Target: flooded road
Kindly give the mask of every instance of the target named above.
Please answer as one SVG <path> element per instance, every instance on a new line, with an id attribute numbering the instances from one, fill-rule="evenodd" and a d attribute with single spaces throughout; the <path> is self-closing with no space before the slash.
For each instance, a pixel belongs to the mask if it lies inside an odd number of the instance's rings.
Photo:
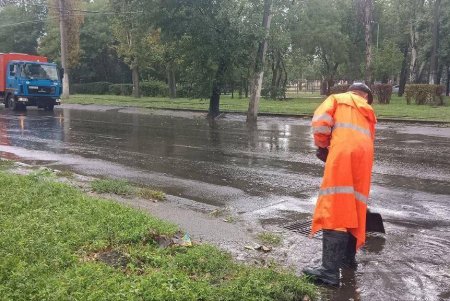
<path id="1" fill-rule="evenodd" d="M 323 170 L 323 164 L 316 158 L 308 119 L 261 117 L 256 128 L 247 128 L 244 116 L 227 115 L 212 123 L 199 113 L 152 111 L 138 114 L 137 110 L 73 105 L 51 113 L 31 109 L 26 112 L 15 113 L 0 109 L 0 153 L 2 157 L 54 167 L 63 167 L 81 174 L 121 178 L 158 188 L 171 195 L 230 210 L 246 222 L 258 224 L 269 231 L 283 231 L 283 227 L 309 217 L 313 210 Z M 373 211 L 381 213 L 385 221 L 386 235 L 369 237 L 366 246 L 357 254 L 358 268 L 356 272 L 345 271 L 345 281 L 342 287 L 325 294 L 324 300 L 450 300 L 450 128 L 430 125 L 394 123 L 380 123 L 377 130 L 374 171 L 369 206 Z M 288 233 L 286 240 L 290 247 L 284 250 L 283 261 L 298 271 L 311 261 L 320 259 L 320 240 Z"/>

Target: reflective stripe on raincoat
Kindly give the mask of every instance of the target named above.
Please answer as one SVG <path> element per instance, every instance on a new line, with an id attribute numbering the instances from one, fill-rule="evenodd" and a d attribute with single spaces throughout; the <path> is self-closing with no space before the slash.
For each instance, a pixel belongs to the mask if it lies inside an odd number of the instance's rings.
<path id="1" fill-rule="evenodd" d="M 330 149 L 326 162 L 324 174 L 313 218 L 312 234 L 322 229 L 333 229 L 346 228 L 357 240 L 357 248 L 361 247 L 365 241 L 366 212 L 369 193 L 374 152 L 374 139 L 376 119 L 373 109 L 363 98 L 352 92 L 330 95 L 316 110 L 312 122 L 312 127 L 315 144 L 319 147 Z"/>

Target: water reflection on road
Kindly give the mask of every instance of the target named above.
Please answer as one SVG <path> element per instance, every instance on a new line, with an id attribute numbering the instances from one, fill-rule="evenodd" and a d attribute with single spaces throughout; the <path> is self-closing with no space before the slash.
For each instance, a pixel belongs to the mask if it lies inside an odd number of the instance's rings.
<path id="1" fill-rule="evenodd" d="M 247 127 L 243 116 L 229 115 L 214 122 L 207 121 L 202 114 L 171 112 L 138 114 L 131 109 L 72 109 L 57 110 L 53 113 L 35 110 L 19 113 L 0 111 L 0 151 L 2 157 L 27 161 L 37 161 L 70 168 L 84 174 L 126 178 L 132 181 L 158 187 L 168 193 L 204 203 L 231 208 L 245 219 L 257 221 L 270 228 L 295 221 L 312 212 L 323 166 L 315 157 L 308 120 L 289 118 L 260 118 L 257 127 Z M 444 300 L 450 296 L 450 256 L 448 251 L 450 246 L 450 129 L 434 126 L 410 125 L 389 123 L 377 126 L 376 157 L 370 206 L 385 217 L 387 233 L 385 237 L 370 237 L 366 246 L 358 255 L 359 266 L 356 272 L 347 271 L 343 287 L 329 293 L 330 300 Z M 306 239 L 301 244 L 312 244 L 312 248 L 292 247 L 289 263 L 300 266 L 317 257 L 317 243 Z"/>

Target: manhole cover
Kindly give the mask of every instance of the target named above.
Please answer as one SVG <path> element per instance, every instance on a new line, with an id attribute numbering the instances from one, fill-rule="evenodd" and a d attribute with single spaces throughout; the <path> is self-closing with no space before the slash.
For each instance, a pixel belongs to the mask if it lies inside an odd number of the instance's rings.
<path id="1" fill-rule="evenodd" d="M 309 237 L 311 230 L 312 221 L 313 220 L 310 219 L 290 224 L 286 226 L 284 226 L 284 228 L 290 231 L 300 234 L 304 236 Z M 322 239 L 322 231 L 318 231 L 314 236 L 313 238 L 318 239 Z"/>

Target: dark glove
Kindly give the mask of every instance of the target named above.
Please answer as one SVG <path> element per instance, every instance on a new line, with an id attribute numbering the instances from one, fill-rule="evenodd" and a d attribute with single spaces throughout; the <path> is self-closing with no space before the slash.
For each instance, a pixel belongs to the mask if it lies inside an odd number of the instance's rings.
<path id="1" fill-rule="evenodd" d="M 321 161 L 326 162 L 328 154 L 328 148 L 321 148 L 319 147 L 316 151 L 316 157 L 320 159 Z"/>

